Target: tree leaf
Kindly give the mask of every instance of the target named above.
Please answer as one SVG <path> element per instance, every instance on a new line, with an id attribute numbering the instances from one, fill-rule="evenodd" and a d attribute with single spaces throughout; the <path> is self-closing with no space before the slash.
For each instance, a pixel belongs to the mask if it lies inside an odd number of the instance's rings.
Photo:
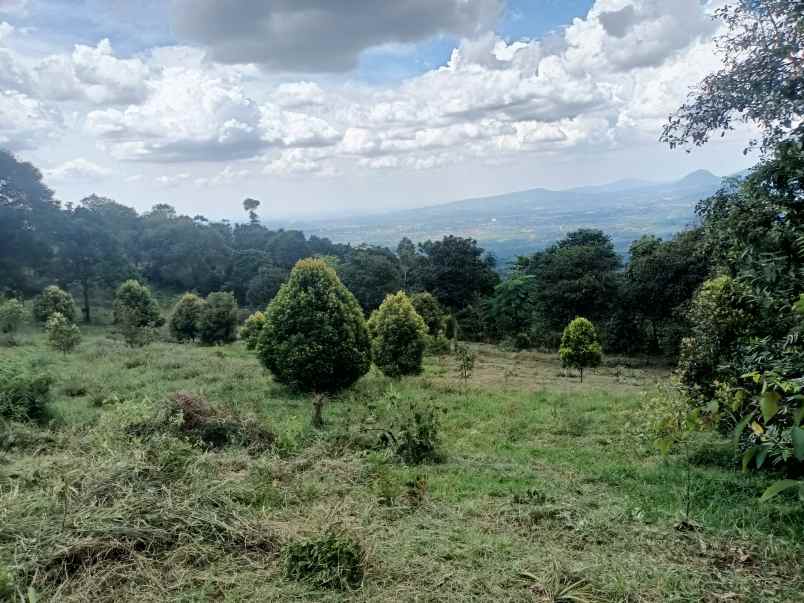
<path id="1" fill-rule="evenodd" d="M 801 427 L 795 426 L 791 431 L 794 454 L 797 460 L 804 461 L 804 431 Z"/>
<path id="2" fill-rule="evenodd" d="M 736 445 L 739 441 L 740 437 L 749 422 L 753 417 L 753 412 L 747 415 L 739 422 L 734 431 L 734 441 Z"/>
<path id="3" fill-rule="evenodd" d="M 672 448 L 674 441 L 672 437 L 665 437 L 663 438 L 658 438 L 654 443 L 655 446 L 663 456 L 668 455 Z"/>
<path id="4" fill-rule="evenodd" d="M 803 405 L 795 412 L 794 417 L 794 425 L 797 426 L 801 424 L 802 420 L 803 418 L 804 420 L 804 405 Z"/>
<path id="5" fill-rule="evenodd" d="M 750 448 L 745 451 L 742 457 L 742 471 L 747 473 L 748 466 L 751 461 L 757 453 L 760 447 L 755 446 Z"/>
<path id="6" fill-rule="evenodd" d="M 795 302 L 793 306 L 796 312 L 800 314 L 804 314 L 804 294 L 800 294 L 799 299 Z"/>
<path id="7" fill-rule="evenodd" d="M 756 468 L 760 469 L 764 463 L 768 455 L 769 448 L 765 446 L 759 447 L 755 460 Z"/>
<path id="8" fill-rule="evenodd" d="M 774 483 L 765 491 L 760 499 L 760 502 L 764 502 L 771 499 L 786 490 L 801 487 L 802 482 L 791 480 L 782 480 Z"/>
<path id="9" fill-rule="evenodd" d="M 778 411 L 779 407 L 778 403 L 781 397 L 777 392 L 771 390 L 767 390 L 760 395 L 760 407 L 765 423 L 767 423 L 775 416 Z"/>

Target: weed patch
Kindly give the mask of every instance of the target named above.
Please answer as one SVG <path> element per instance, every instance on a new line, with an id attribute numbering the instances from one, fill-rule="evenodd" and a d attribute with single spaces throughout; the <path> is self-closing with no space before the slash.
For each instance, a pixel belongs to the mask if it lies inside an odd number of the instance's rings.
<path id="1" fill-rule="evenodd" d="M 351 536 L 330 532 L 321 537 L 289 543 L 282 550 L 283 568 L 285 577 L 294 580 L 307 582 L 319 588 L 328 588 L 346 590 L 357 589 L 363 582 L 365 570 L 365 556 L 362 546 Z"/>
<path id="2" fill-rule="evenodd" d="M 245 447 L 256 453 L 264 452 L 272 449 L 276 441 L 275 435 L 261 425 L 254 419 L 241 417 L 212 407 L 204 398 L 184 392 L 179 392 L 161 406 L 154 418 L 130 427 L 129 434 L 137 436 L 147 436 L 157 433 L 172 433 L 206 449 L 219 449 L 232 445 Z"/>

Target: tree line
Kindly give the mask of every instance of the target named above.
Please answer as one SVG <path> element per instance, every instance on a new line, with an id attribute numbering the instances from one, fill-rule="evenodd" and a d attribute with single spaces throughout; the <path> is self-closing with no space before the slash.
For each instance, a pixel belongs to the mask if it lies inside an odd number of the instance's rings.
<path id="1" fill-rule="evenodd" d="M 378 308 L 388 293 L 428 291 L 450 315 L 466 340 L 503 341 L 517 348 L 537 346 L 557 349 L 562 329 L 576 316 L 588 317 L 602 329 L 607 351 L 675 355 L 684 329 L 684 307 L 709 271 L 708 257 L 702 250 L 701 229 L 685 232 L 668 241 L 646 236 L 632 245 L 627 266 L 616 253 L 609 237 L 599 230 L 578 230 L 545 250 L 518 259 L 501 281 L 495 258 L 471 239 L 453 236 L 417 244 L 404 237 L 395 250 L 377 246 L 339 244 L 295 230 L 271 230 L 260 223 L 257 199 L 242 202 L 247 218 L 241 224 L 178 214 L 172 206 L 159 203 L 143 214 L 106 197 L 92 195 L 74 204 L 61 204 L 43 182 L 39 170 L 4 151 L 0 153 L 0 290 L 7 297 L 31 297 L 53 283 L 76 292 L 84 322 L 92 322 L 95 304 L 108 302 L 112 291 L 130 277 L 149 282 L 157 291 L 175 294 L 190 292 L 203 296 L 215 291 L 229 291 L 242 308 L 265 309 L 300 258 L 317 257 L 327 260 L 367 314 Z"/>

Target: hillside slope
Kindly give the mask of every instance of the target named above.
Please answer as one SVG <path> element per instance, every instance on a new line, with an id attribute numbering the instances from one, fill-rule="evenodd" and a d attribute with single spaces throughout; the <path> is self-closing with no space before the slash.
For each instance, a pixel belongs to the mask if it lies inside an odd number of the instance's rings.
<path id="1" fill-rule="evenodd" d="M 584 227 L 599 228 L 611 235 L 619 252 L 626 251 L 631 242 L 645 234 L 668 236 L 693 222 L 695 204 L 718 190 L 723 180 L 708 171 L 700 170 L 674 182 L 654 183 L 636 180 L 625 180 L 605 185 L 582 187 L 558 191 L 541 188 L 495 196 L 462 200 L 444 204 L 363 217 L 355 217 L 293 225 L 313 234 L 328 237 L 336 242 L 367 243 L 394 246 L 405 235 L 415 241 L 439 238 L 447 234 L 473 237 L 502 261 L 543 248 L 572 230 Z"/>

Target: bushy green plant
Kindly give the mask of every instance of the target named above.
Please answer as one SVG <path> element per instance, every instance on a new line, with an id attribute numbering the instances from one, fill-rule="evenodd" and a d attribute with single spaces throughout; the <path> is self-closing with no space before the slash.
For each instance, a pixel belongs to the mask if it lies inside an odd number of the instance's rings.
<path id="1" fill-rule="evenodd" d="M 230 343 L 236 340 L 238 319 L 238 306 L 233 294 L 229 292 L 213 292 L 208 295 L 201 314 L 199 334 L 201 342 L 208 345 Z"/>
<path id="2" fill-rule="evenodd" d="M 79 327 L 66 319 L 61 313 L 57 312 L 50 316 L 46 324 L 46 330 L 49 344 L 53 349 L 66 354 L 74 350 L 81 343 L 81 333 Z"/>
<path id="3" fill-rule="evenodd" d="M 158 305 L 152 296 L 149 288 L 132 279 L 123 283 L 116 291 L 113 305 L 114 319 L 120 330 L 126 343 L 133 347 L 141 347 L 156 338 L 156 329 L 164 324 L 164 320 L 161 316 Z"/>
<path id="4" fill-rule="evenodd" d="M 172 336 L 179 342 L 194 341 L 199 337 L 201 319 L 205 304 L 204 300 L 194 293 L 185 293 L 175 305 L 169 321 L 169 329 Z"/>
<path id="5" fill-rule="evenodd" d="M 733 351 L 738 340 L 749 332 L 756 313 L 750 298 L 748 286 L 728 276 L 721 276 L 704 282 L 692 302 L 688 316 L 692 329 L 690 336 L 682 339 L 679 363 L 679 376 L 682 383 L 688 388 L 691 398 L 703 403 L 708 402 L 714 393 L 715 381 L 724 379 L 725 373 L 719 368 Z"/>
<path id="6" fill-rule="evenodd" d="M 74 322 L 77 314 L 76 306 L 72 295 L 55 285 L 52 285 L 45 288 L 40 295 L 35 298 L 33 304 L 33 318 L 38 322 L 45 324 L 52 314 L 57 312 L 63 315 L 69 322 Z"/>
<path id="7" fill-rule="evenodd" d="M 287 281 L 267 308 L 265 324 L 260 335 L 257 350 L 260 360 L 279 382 L 302 391 L 322 393 L 332 393 L 350 386 L 370 369 L 371 343 L 361 308 L 354 297 L 341 283 L 333 269 L 320 259 L 299 260 Z"/>
<path id="8" fill-rule="evenodd" d="M 563 366 L 578 369 L 582 382 L 584 369 L 599 366 L 602 361 L 602 350 L 595 327 L 588 319 L 577 317 L 565 328 L 562 338 L 559 353 Z"/>
<path id="9" fill-rule="evenodd" d="M 356 589 L 361 585 L 364 577 L 365 554 L 361 545 L 354 538 L 344 535 L 330 532 L 321 537 L 293 542 L 286 545 L 282 552 L 283 571 L 286 578 L 309 583 L 319 588 L 326 588 L 344 590 Z"/>
<path id="10" fill-rule="evenodd" d="M 436 337 L 427 335 L 426 338 L 426 349 L 425 347 L 426 354 L 436 356 L 446 355 L 450 353 L 451 349 L 451 343 L 449 339 L 443 335 Z"/>
<path id="11" fill-rule="evenodd" d="M 373 361 L 385 375 L 392 377 L 419 374 L 422 370 L 422 362 L 426 344 L 427 328 L 423 319 L 416 311 L 407 294 L 401 291 L 393 295 L 388 295 L 378 309 L 372 315 L 368 323 L 368 327 L 372 338 Z"/>
<path id="12" fill-rule="evenodd" d="M 9 336 L 9 339 L 13 339 L 14 334 L 16 333 L 24 317 L 24 307 L 22 303 L 15 299 L 10 299 L 4 301 L 0 299 L 0 332 Z"/>
<path id="13" fill-rule="evenodd" d="M 49 416 L 48 408 L 52 379 L 39 371 L 34 371 L 18 362 L 11 361 L 0 364 L 0 418 L 19 421 L 26 420 L 41 422 L 45 421 Z"/>
<path id="14" fill-rule="evenodd" d="M 434 338 L 445 335 L 447 327 L 447 318 L 442 307 L 432 294 L 428 292 L 420 292 L 412 295 L 410 299 L 414 308 L 424 321 L 427 328 L 427 334 Z"/>
<path id="15" fill-rule="evenodd" d="M 256 349 L 260 334 L 265 324 L 266 320 L 265 313 L 258 311 L 247 318 L 243 326 L 240 331 L 240 337 L 245 343 L 248 350 L 252 350 Z"/>
<path id="16" fill-rule="evenodd" d="M 396 440 L 396 452 L 404 462 L 413 465 L 443 462 L 444 456 L 441 448 L 439 409 L 427 403 L 412 402 L 397 405 L 397 414 L 394 423 L 393 430 Z"/>

